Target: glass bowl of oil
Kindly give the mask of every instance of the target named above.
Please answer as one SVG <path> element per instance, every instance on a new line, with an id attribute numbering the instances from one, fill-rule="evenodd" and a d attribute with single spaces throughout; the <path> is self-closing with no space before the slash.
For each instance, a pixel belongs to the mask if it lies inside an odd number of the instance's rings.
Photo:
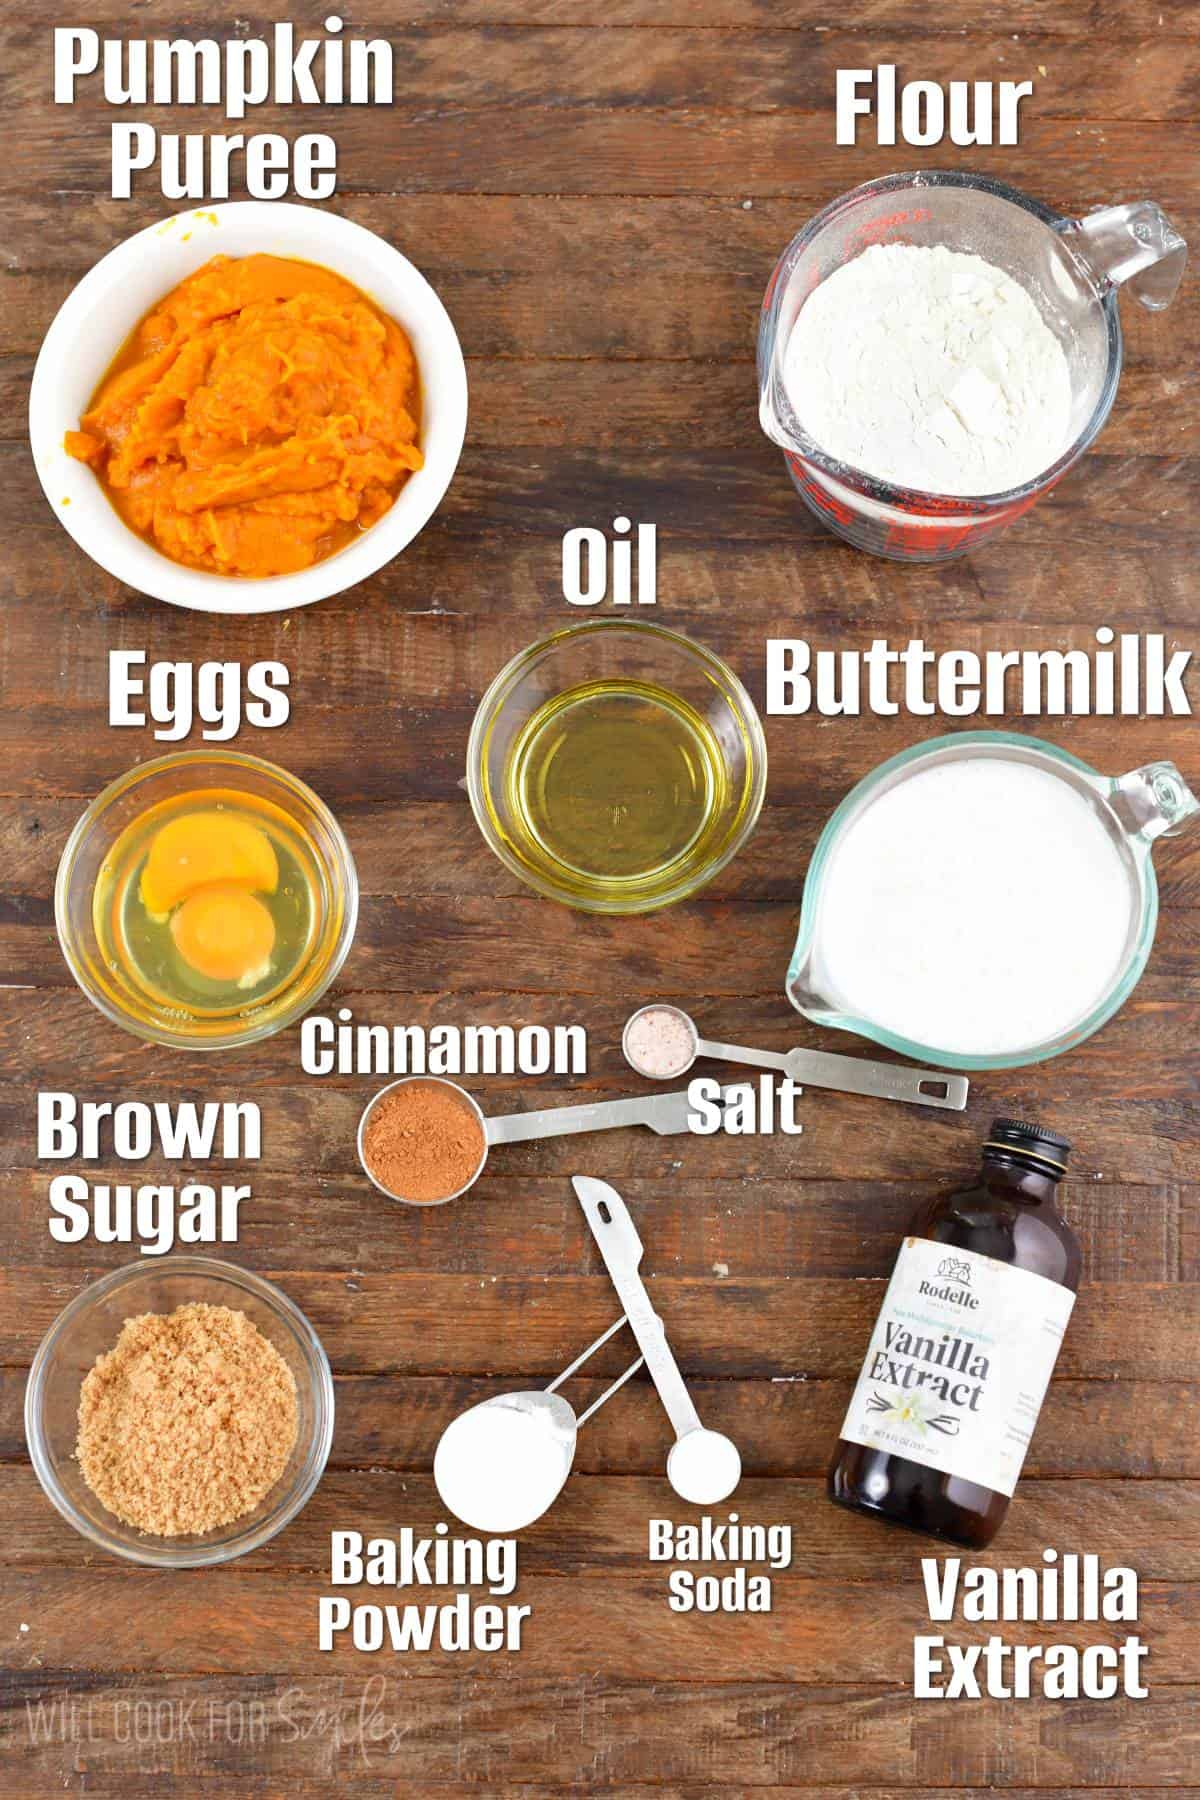
<path id="1" fill-rule="evenodd" d="M 60 859 L 55 892 L 56 925 L 63 954 L 80 989 L 107 1018 L 151 1042 L 199 1050 L 227 1048 L 272 1036 L 312 1006 L 334 980 L 351 946 L 357 917 L 358 887 L 354 861 L 330 809 L 301 780 L 265 761 L 236 751 L 175 753 L 137 766 L 102 791 L 75 826 Z"/>
<path id="2" fill-rule="evenodd" d="M 665 907 L 696 893 L 735 855 L 755 828 L 766 788 L 767 758 L 761 723 L 750 697 L 729 667 L 700 644 L 655 624 L 607 619 L 564 629 L 522 651 L 500 671 L 480 702 L 469 739 L 467 785 L 476 820 L 487 843 L 503 863 L 536 891 L 579 909 L 629 915 Z"/>

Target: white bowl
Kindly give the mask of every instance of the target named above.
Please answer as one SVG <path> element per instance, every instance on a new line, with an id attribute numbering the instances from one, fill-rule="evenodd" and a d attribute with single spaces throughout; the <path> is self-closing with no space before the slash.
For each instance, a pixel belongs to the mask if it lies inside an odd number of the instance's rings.
<path id="1" fill-rule="evenodd" d="M 50 504 L 70 535 L 106 572 L 143 593 L 195 610 L 235 614 L 271 612 L 308 604 L 348 589 L 396 557 L 430 519 L 450 484 L 463 444 L 467 415 L 466 371 L 458 338 L 443 304 L 420 272 L 383 238 L 346 219 L 318 208 L 284 203 L 240 202 L 175 215 L 134 235 L 105 256 L 67 297 L 46 334 L 34 372 L 30 402 L 30 436 L 35 466 Z M 267 252 L 324 266 L 355 284 L 403 327 L 412 342 L 420 377 L 422 404 L 420 440 L 425 466 L 408 478 L 391 508 L 376 524 L 336 554 L 299 573 L 253 580 L 212 575 L 173 562 L 123 523 L 91 470 L 63 449 L 64 433 L 76 427 L 115 354 L 156 302 L 216 254 L 239 255 Z"/>

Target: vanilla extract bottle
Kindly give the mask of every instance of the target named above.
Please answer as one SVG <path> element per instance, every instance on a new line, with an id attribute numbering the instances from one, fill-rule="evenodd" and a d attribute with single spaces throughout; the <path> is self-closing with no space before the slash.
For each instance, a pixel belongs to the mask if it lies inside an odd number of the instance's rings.
<path id="1" fill-rule="evenodd" d="M 1056 1206 L 1056 1189 L 1069 1160 L 1069 1143 L 1051 1131 L 1006 1117 L 994 1120 L 975 1184 L 928 1203 L 916 1213 L 900 1251 L 844 1423 L 827 1482 L 835 1503 L 971 1548 L 991 1543 L 1008 1510 L 1074 1302 L 1082 1262 L 1078 1241 Z"/>

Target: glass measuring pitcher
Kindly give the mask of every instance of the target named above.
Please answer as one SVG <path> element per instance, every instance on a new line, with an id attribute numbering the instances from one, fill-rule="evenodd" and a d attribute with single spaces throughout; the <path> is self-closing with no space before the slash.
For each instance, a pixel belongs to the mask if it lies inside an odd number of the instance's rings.
<path id="1" fill-rule="evenodd" d="M 1150 310 L 1161 310 L 1174 298 L 1186 260 L 1186 245 L 1153 201 L 1108 207 L 1079 219 L 1065 218 L 1022 192 L 981 176 L 944 172 L 894 174 L 859 187 L 833 201 L 798 233 L 777 263 L 764 297 L 758 339 L 760 419 L 764 433 L 783 448 L 789 472 L 805 504 L 832 532 L 860 548 L 901 561 L 937 561 L 957 556 L 1022 515 L 1078 461 L 1102 429 L 1113 404 L 1123 361 L 1117 290 L 1124 284 Z M 787 341 L 802 303 L 820 282 L 872 244 L 938 245 L 978 255 L 1015 278 L 1029 293 L 1066 354 L 1072 389 L 1071 441 L 1061 457 L 1035 479 L 1007 492 L 981 497 L 946 496 L 893 486 L 831 458 L 808 436 L 791 403 L 781 374 Z"/>
<path id="2" fill-rule="evenodd" d="M 1102 1026 L 1123 1005 L 1143 973 L 1154 940 L 1159 898 L 1151 853 L 1156 838 L 1177 833 L 1200 812 L 1200 804 L 1173 763 L 1156 761 L 1117 778 L 1106 777 L 1061 748 L 1025 735 L 996 731 L 965 731 L 920 744 L 882 763 L 853 788 L 827 822 L 810 863 L 803 894 L 800 927 L 784 988 L 793 1006 L 812 1021 L 864 1036 L 915 1060 L 958 1069 L 1008 1068 L 1043 1061 L 1079 1044 Z M 852 1016 L 836 999 L 822 959 L 823 903 L 830 870 L 848 831 L 871 805 L 889 790 L 936 766 L 982 758 L 1026 763 L 1062 781 L 1083 797 L 1115 847 L 1129 888 L 1129 927 L 1114 974 L 1089 1011 L 1056 1036 L 995 1054 L 968 1054 L 908 1037 L 864 1016 Z M 1019 855 L 1021 840 L 1020 816 L 1001 820 L 1000 827 Z M 1030 880 L 1054 880 L 1053 868 L 1030 869 Z"/>

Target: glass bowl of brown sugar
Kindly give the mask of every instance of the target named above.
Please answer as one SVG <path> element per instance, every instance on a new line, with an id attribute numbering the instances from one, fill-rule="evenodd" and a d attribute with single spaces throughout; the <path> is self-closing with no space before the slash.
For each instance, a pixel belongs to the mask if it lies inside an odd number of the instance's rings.
<path id="1" fill-rule="evenodd" d="M 198 1256 L 175 1255 L 125 1266 L 89 1284 L 63 1309 L 35 1355 L 26 1391 L 25 1424 L 31 1460 L 41 1486 L 63 1518 L 94 1545 L 129 1562 L 184 1569 L 225 1563 L 261 1548 L 299 1513 L 320 1482 L 332 1441 L 335 1401 L 330 1366 L 317 1335 L 299 1308 L 274 1284 L 233 1264 Z M 154 1524 L 167 1514 L 202 1519 L 210 1500 L 238 1490 L 247 1509 L 205 1531 L 160 1531 Z M 224 1467 L 223 1448 L 236 1458 L 261 1424 L 267 1456 L 257 1458 L 261 1492 L 245 1479 L 246 1467 Z M 253 1417 L 265 1385 L 274 1392 L 274 1419 Z M 279 1397 L 286 1397 L 287 1420 L 280 1428 Z M 167 1443 L 153 1455 L 155 1429 Z M 172 1429 L 171 1408 L 179 1407 L 179 1430 Z"/>

